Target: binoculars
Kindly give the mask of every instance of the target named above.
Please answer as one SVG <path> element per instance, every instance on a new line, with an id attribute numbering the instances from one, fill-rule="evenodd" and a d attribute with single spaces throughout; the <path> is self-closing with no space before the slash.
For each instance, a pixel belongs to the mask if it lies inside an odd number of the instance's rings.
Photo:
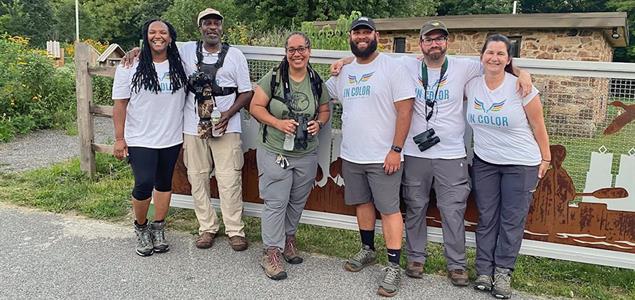
<path id="1" fill-rule="evenodd" d="M 430 148 L 440 142 L 440 138 L 439 137 L 435 135 L 435 132 L 433 128 L 431 128 L 413 137 L 413 139 L 415 143 L 418 147 L 421 152 L 422 152 Z"/>

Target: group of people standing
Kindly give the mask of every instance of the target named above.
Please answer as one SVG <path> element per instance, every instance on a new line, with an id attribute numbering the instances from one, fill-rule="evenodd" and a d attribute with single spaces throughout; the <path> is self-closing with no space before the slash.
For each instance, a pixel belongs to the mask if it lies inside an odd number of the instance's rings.
<path id="1" fill-rule="evenodd" d="M 354 273 L 375 262 L 377 257 L 374 240 L 377 210 L 380 216 L 389 261 L 377 291 L 381 296 L 393 296 L 398 293 L 401 277 L 400 261 L 404 227 L 400 206 L 401 196 L 406 204 L 405 224 L 407 261 L 405 275 L 420 279 L 424 272 L 427 239 L 426 214 L 430 192 L 434 189 L 442 220 L 444 247 L 449 279 L 456 286 L 469 285 L 466 268 L 464 216 L 468 194 L 474 192 L 479 214 L 475 289 L 491 291 L 497 298 L 509 298 L 511 274 L 522 242 L 524 224 L 533 191 L 549 166 L 550 154 L 538 91 L 532 86 L 529 74 L 512 66 L 509 40 L 498 33 L 487 37 L 479 61 L 446 56 L 449 31 L 440 21 L 425 23 L 419 35 L 423 60 L 406 57 L 393 58 L 377 51 L 379 36 L 374 21 L 366 17 L 357 18 L 350 27 L 349 40 L 353 57 L 342 59 L 332 65 L 332 77 L 324 82 L 310 65 L 311 40 L 301 32 L 290 33 L 284 45 L 286 54 L 281 63 L 260 79 L 252 92 L 246 58 L 240 51 L 221 42 L 223 17 L 217 10 L 209 8 L 199 13 L 197 21 L 202 41 L 186 43 L 177 48 L 175 31 L 167 21 L 151 20 L 144 25 L 142 49 L 130 52 L 139 59 L 118 67 L 113 87 L 115 135 L 115 157 L 129 159 L 135 178 L 135 186 L 132 192 L 138 255 L 146 256 L 170 250 L 164 236 L 165 220 L 171 195 L 172 172 L 181 147 L 199 223 L 198 249 L 212 247 L 220 223 L 210 203 L 209 176 L 213 170 L 218 182 L 222 215 L 231 247 L 238 252 L 249 247 L 243 231 L 241 175 L 243 163 L 239 110 L 244 107 L 261 123 L 257 159 L 260 197 L 264 202 L 262 217 L 263 254 L 260 263 L 267 277 L 277 280 L 287 278 L 283 260 L 291 264 L 303 263 L 296 244 L 296 230 L 317 173 L 317 134 L 330 119 L 329 100 L 334 99 L 342 104 L 342 173 L 345 183 L 345 204 L 355 206 L 362 247 L 344 263 L 344 269 Z M 469 173 L 464 134 L 466 119 L 474 131 L 474 158 L 471 177 Z M 151 198 L 155 204 L 155 220 L 149 224 L 146 216 Z"/>

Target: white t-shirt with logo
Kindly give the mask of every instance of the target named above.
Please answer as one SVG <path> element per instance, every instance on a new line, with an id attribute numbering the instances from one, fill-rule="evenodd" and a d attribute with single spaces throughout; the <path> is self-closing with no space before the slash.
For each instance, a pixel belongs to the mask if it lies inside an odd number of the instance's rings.
<path id="1" fill-rule="evenodd" d="M 125 121 L 124 136 L 126 143 L 129 147 L 142 147 L 158 149 L 170 147 L 183 143 L 183 111 L 185 100 L 185 87 L 173 94 L 169 70 L 169 60 L 163 62 L 153 64 L 158 75 L 160 90 L 158 94 L 152 91 L 146 90 L 142 87 L 138 92 L 132 90 L 132 80 L 138 65 L 138 60 L 131 68 L 126 68 L 121 65 L 117 66 L 112 89 L 112 99 L 129 99 Z"/>
<path id="2" fill-rule="evenodd" d="M 467 105 L 467 120 L 473 130 L 474 138 L 474 152 L 480 158 L 489 163 L 505 165 L 518 165 L 535 166 L 541 163 L 541 153 L 523 108 L 540 92 L 533 86 L 531 93 L 524 98 L 517 93 L 516 87 L 517 77 L 505 72 L 505 78 L 502 85 L 491 91 L 487 86 L 482 75 L 470 81 L 466 87 Z"/>
<path id="3" fill-rule="evenodd" d="M 403 100 L 414 98 L 414 82 L 407 76 L 403 76 L 405 70 L 398 60 L 380 53 L 370 64 L 359 64 L 355 61 L 345 66 L 337 77 L 331 77 L 326 83 L 331 97 L 340 101 L 343 107 L 342 120 L 342 139 L 340 156 L 344 159 L 358 164 L 377 163 L 383 163 L 387 154 L 390 150 L 393 142 L 395 132 L 397 113 L 394 103 Z"/>
<path id="4" fill-rule="evenodd" d="M 239 93 L 251 91 L 252 89 L 247 61 L 245 57 L 241 51 L 234 47 L 230 47 L 225 57 L 222 67 L 218 71 L 216 77 L 217 84 L 221 87 L 237 87 Z M 184 128 L 183 133 L 191 135 L 198 135 L 198 130 L 199 116 L 195 110 L 196 102 L 195 104 L 194 94 L 190 92 L 187 97 L 184 113 Z M 183 43 L 179 48 L 180 55 L 185 66 L 185 71 L 188 76 L 197 71 L 196 41 Z M 218 107 L 221 112 L 227 111 L 234 104 L 236 97 L 235 93 L 230 95 L 215 97 Z M 240 113 L 237 113 L 228 120 L 226 133 L 235 132 L 241 133 L 241 126 Z M 218 59 L 218 53 L 209 53 L 202 46 L 203 63 L 208 64 L 216 63 Z"/>
<path id="5" fill-rule="evenodd" d="M 464 90 L 466 83 L 471 79 L 481 74 L 482 70 L 480 62 L 474 59 L 448 57 L 448 66 L 444 78 L 440 79 L 441 68 L 427 68 L 428 77 L 427 98 L 431 100 L 435 99 L 434 111 L 430 120 L 426 122 L 426 114 L 432 109 L 426 106 L 422 77 L 422 66 L 423 62 L 411 57 L 403 56 L 401 60 L 410 76 L 416 84 L 416 95 L 411 126 L 404 147 L 404 155 L 432 159 L 453 159 L 466 157 L 466 153 L 464 139 L 465 125 L 463 108 Z M 434 128 L 436 136 L 440 137 L 440 142 L 425 151 L 421 152 L 412 138 L 430 128 Z"/>

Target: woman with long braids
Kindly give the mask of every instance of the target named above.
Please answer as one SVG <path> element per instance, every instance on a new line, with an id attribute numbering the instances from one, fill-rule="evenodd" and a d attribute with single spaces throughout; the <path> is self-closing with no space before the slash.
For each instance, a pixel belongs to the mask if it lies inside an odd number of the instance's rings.
<path id="1" fill-rule="evenodd" d="M 132 205 L 135 218 L 134 227 L 137 238 L 136 253 L 142 257 L 170 250 L 164 236 L 165 220 L 171 197 L 173 171 L 183 140 L 183 109 L 185 101 L 187 79 L 176 44 L 176 32 L 172 25 L 165 21 L 155 19 L 145 23 L 142 30 L 143 43 L 139 60 L 130 68 L 126 68 L 121 65 L 116 70 L 111 97 L 114 101 L 113 118 L 115 133 L 114 155 L 119 159 L 128 158 L 135 178 L 135 183 L 132 193 Z M 149 225 L 146 217 L 152 197 L 155 205 L 155 220 Z"/>
<path id="2" fill-rule="evenodd" d="M 483 75 L 473 79 L 466 85 L 467 111 L 467 120 L 473 129 L 474 141 L 474 157 L 472 167 L 473 191 L 479 214 L 478 225 L 476 231 L 476 272 L 475 289 L 489 291 L 497 298 L 507 299 L 512 296 L 511 277 L 523 238 L 525 223 L 533 193 L 540 178 L 544 176 L 550 164 L 551 158 L 548 135 L 545 126 L 539 92 L 534 86 L 527 96 L 520 96 L 516 90 L 517 79 L 512 73 L 511 41 L 501 34 L 493 34 L 487 38 L 481 52 L 481 62 L 484 70 Z"/>
<path id="3" fill-rule="evenodd" d="M 325 123 L 329 120 L 330 112 L 328 103 L 329 95 L 318 74 L 308 65 L 312 47 L 309 38 L 301 32 L 294 32 L 288 36 L 285 45 L 286 55 L 280 65 L 268 73 L 259 81 L 250 105 L 250 112 L 261 124 L 262 141 L 257 151 L 257 163 L 259 172 L 259 196 L 265 201 L 261 219 L 264 254 L 260 262 L 267 277 L 276 280 L 287 278 L 282 259 L 291 264 L 300 264 L 304 260 L 298 255 L 295 236 L 300 218 L 311 190 L 314 185 L 317 169 L 317 152 L 318 142 L 317 135 Z"/>

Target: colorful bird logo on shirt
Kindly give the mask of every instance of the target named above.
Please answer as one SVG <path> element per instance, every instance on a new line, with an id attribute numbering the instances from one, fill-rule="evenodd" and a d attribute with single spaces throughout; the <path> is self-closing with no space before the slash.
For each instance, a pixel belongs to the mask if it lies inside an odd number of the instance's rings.
<path id="1" fill-rule="evenodd" d="M 448 76 L 447 73 L 444 77 L 436 81 L 432 86 L 432 88 L 436 88 L 437 83 L 439 86 L 439 88 L 441 88 L 447 84 L 448 80 Z M 423 80 L 421 77 L 421 75 L 420 74 L 418 78 L 420 86 L 423 86 Z"/>
<path id="2" fill-rule="evenodd" d="M 351 84 L 356 84 L 356 85 L 362 82 L 366 82 L 371 78 L 374 73 L 375 72 L 370 72 L 372 73 L 363 74 L 359 80 L 358 81 L 355 75 L 348 75 L 348 83 Z"/>
<path id="3" fill-rule="evenodd" d="M 483 102 L 475 98 L 474 103 L 474 109 L 484 111 L 485 113 L 501 111 L 506 101 L 506 99 L 502 101 L 493 103 L 490 107 L 489 109 L 485 109 L 485 106 Z"/>

